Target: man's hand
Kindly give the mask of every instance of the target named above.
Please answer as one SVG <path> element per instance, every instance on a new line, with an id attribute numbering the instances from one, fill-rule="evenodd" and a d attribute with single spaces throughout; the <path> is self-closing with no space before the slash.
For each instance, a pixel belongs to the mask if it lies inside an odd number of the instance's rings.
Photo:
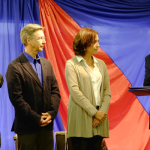
<path id="1" fill-rule="evenodd" d="M 41 119 L 39 124 L 42 128 L 43 127 L 47 125 L 52 122 L 52 116 L 48 113 L 42 113 Z"/>
<path id="2" fill-rule="evenodd" d="M 106 116 L 107 114 L 101 111 L 97 111 L 95 115 L 95 118 L 99 120 L 101 122 L 103 122 L 106 118 Z"/>

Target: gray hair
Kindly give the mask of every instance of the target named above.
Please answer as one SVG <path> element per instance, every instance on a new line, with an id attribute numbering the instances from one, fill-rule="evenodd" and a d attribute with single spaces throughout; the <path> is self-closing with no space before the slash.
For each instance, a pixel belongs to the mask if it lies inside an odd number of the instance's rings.
<path id="1" fill-rule="evenodd" d="M 20 33 L 20 38 L 22 43 L 26 46 L 27 44 L 27 40 L 25 39 L 29 38 L 32 38 L 34 32 L 38 30 L 43 30 L 46 28 L 41 26 L 42 25 L 36 24 L 29 24 L 24 27 L 22 29 Z"/>

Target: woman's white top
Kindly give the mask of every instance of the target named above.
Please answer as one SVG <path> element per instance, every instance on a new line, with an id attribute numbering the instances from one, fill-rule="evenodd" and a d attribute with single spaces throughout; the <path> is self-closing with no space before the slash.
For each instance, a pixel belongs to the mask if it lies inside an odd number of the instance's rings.
<path id="1" fill-rule="evenodd" d="M 100 104 L 100 89 L 102 81 L 102 76 L 97 66 L 98 63 L 94 56 L 92 56 L 94 61 L 94 70 L 91 69 L 87 64 L 85 59 L 81 56 L 76 56 L 76 57 L 79 62 L 83 60 L 85 66 L 89 72 L 91 76 L 91 79 L 93 87 L 94 94 L 96 102 L 96 106 L 99 106 Z"/>

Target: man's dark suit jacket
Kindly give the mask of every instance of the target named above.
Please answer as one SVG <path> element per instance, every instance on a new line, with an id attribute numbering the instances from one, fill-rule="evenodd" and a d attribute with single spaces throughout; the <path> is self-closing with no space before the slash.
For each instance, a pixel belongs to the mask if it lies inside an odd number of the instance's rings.
<path id="1" fill-rule="evenodd" d="M 146 56 L 145 59 L 145 76 L 143 86 L 150 86 L 150 54 Z M 149 130 L 150 128 L 150 115 L 149 117 Z"/>
<path id="2" fill-rule="evenodd" d="M 15 109 L 15 117 L 12 129 L 13 130 L 18 134 L 19 133 L 29 133 L 39 131 L 42 127 L 38 126 L 41 118 L 41 114 L 43 111 L 43 113 L 47 112 L 51 115 L 53 119 L 57 116 L 58 109 L 60 102 L 60 94 L 57 81 L 53 72 L 52 66 L 48 60 L 42 57 L 40 57 L 41 67 L 42 65 L 43 79 L 43 87 L 36 73 L 29 62 L 26 58 L 22 52 L 22 54 L 9 64 L 6 74 L 6 76 L 8 91 L 10 100 L 13 105 Z M 45 126 L 45 128 L 52 130 L 53 128 L 53 123 L 52 121 L 49 125 Z"/>
<path id="3" fill-rule="evenodd" d="M 150 86 L 150 54 L 146 56 L 145 59 L 145 73 L 144 84 L 142 85 L 146 86 Z"/>

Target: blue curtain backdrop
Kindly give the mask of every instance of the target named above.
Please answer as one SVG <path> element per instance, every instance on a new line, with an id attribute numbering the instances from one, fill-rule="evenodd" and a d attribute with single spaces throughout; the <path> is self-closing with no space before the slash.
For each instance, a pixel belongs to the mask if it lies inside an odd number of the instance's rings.
<path id="1" fill-rule="evenodd" d="M 128 79 L 132 86 L 143 86 L 144 77 L 145 71 L 145 61 L 144 63 L 145 58 L 150 52 L 150 0 L 82 0 L 78 1 L 74 0 L 54 0 L 57 4 L 71 16 L 82 28 L 87 26 L 92 28 L 99 32 L 100 44 L 101 47 L 113 61 L 123 73 L 127 79 Z M 144 96 L 140 96 L 142 97 L 137 97 L 149 115 L 150 113 L 150 97 Z"/>
<path id="2" fill-rule="evenodd" d="M 128 79 L 132 86 L 142 86 L 144 77 L 144 63 L 145 56 L 150 53 L 150 0 L 53 0 L 64 10 L 78 23 L 81 28 L 87 26 L 91 27 L 99 32 L 100 43 L 101 47 L 108 55 Z M 8 64 L 18 56 L 20 55 L 24 48 L 20 40 L 20 32 L 21 28 L 29 23 L 36 23 L 40 24 L 40 17 L 38 0 L 0 0 L 0 74 L 2 74 L 4 78 L 4 84 L 0 91 L 0 129 L 2 142 L 1 149 L 4 150 L 14 150 L 14 143 L 13 139 L 14 133 L 11 132 L 11 128 L 14 118 L 14 110 L 12 105 L 9 100 L 6 83 L 5 75 L 7 68 Z M 147 97 L 137 97 L 149 115 L 150 113 L 150 98 L 146 96 Z M 55 121 L 54 131 L 64 130 L 60 117 L 59 113 Z M 44 57 L 44 50 L 40 55 Z"/>

